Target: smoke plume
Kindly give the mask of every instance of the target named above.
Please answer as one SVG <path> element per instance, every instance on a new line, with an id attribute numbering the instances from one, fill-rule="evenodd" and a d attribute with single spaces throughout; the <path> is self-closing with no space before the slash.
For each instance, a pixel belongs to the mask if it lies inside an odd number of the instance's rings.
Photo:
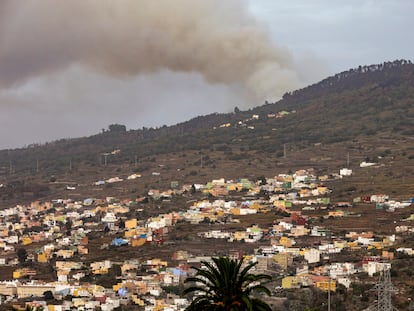
<path id="1" fill-rule="evenodd" d="M 53 74 L 73 66 L 79 66 L 92 69 L 101 74 L 119 78 L 128 78 L 168 70 L 174 72 L 199 73 L 208 83 L 233 85 L 237 85 L 256 98 L 274 99 L 280 97 L 285 91 L 298 87 L 298 80 L 292 65 L 288 51 L 273 44 L 266 33 L 248 12 L 246 0 L 73 0 L 67 1 L 51 0 L 25 1 L 3 0 L 0 4 L 0 88 L 4 89 L 18 87 L 34 78 Z"/>

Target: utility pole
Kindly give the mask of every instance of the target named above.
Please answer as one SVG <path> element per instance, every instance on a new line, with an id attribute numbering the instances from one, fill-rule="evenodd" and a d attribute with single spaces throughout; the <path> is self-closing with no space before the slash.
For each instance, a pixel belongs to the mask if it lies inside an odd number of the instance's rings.
<path id="1" fill-rule="evenodd" d="M 104 157 L 104 165 L 107 166 L 107 158 L 109 154 L 110 156 L 110 153 L 102 153 L 101 155 L 105 156 Z"/>
<path id="2" fill-rule="evenodd" d="M 331 280 L 330 275 L 330 264 L 328 267 L 328 311 L 332 310 L 331 309 L 331 303 L 330 290 L 331 292 L 330 284 Z"/>
<path id="3" fill-rule="evenodd" d="M 331 292 L 330 285 L 330 277 L 328 277 L 328 311 L 332 310 L 331 309 L 331 305 L 330 290 Z"/>
<path id="4" fill-rule="evenodd" d="M 39 170 L 39 161 L 40 160 L 36 159 L 36 171 L 38 174 Z"/>

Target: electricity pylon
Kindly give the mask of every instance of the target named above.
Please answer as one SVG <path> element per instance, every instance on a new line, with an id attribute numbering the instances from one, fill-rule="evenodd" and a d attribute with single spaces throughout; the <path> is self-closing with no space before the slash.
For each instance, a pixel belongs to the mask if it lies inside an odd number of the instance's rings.
<path id="1" fill-rule="evenodd" d="M 384 265 L 384 269 L 381 274 L 378 282 L 372 290 L 377 291 L 377 299 L 376 306 L 374 310 L 381 311 L 392 311 L 397 310 L 392 304 L 392 293 L 397 292 L 396 288 L 392 285 L 390 273 L 390 265 Z"/>

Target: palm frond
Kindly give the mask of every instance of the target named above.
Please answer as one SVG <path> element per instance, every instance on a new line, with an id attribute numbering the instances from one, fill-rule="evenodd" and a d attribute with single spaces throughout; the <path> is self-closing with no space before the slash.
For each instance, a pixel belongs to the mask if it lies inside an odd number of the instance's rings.
<path id="1" fill-rule="evenodd" d="M 270 296 L 270 290 L 263 284 L 271 279 L 270 275 L 263 274 L 254 274 L 250 273 L 251 269 L 258 263 L 252 262 L 243 267 L 243 259 L 239 260 L 233 260 L 226 257 L 213 257 L 211 261 L 202 261 L 202 268 L 192 267 L 195 271 L 194 276 L 186 278 L 185 283 L 195 283 L 183 291 L 183 295 L 187 295 L 194 292 L 196 296 L 186 310 L 189 311 L 195 310 L 216 311 L 226 310 L 231 311 L 241 311 L 250 310 L 267 311 L 272 309 L 265 302 L 257 298 L 249 297 L 253 293 L 263 293 Z"/>

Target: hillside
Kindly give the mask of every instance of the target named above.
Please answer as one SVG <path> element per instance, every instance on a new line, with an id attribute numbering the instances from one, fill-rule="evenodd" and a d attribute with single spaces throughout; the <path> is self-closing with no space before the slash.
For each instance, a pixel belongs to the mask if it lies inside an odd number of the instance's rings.
<path id="1" fill-rule="evenodd" d="M 156 184 L 166 184 L 170 181 L 191 182 L 197 179 L 214 177 L 218 174 L 229 178 L 241 175 L 248 177 L 259 176 L 275 169 L 309 167 L 325 170 L 347 165 L 356 166 L 363 160 L 377 161 L 379 157 L 388 163 L 377 175 L 391 177 L 392 182 L 406 182 L 413 176 L 414 154 L 414 65 L 406 61 L 396 61 L 378 65 L 366 66 L 340 73 L 308 87 L 286 94 L 282 100 L 242 112 L 236 107 L 234 113 L 202 116 L 170 127 L 148 128 L 126 131 L 124 126 L 114 124 L 100 134 L 84 138 L 64 139 L 42 145 L 33 145 L 20 149 L 0 151 L 0 182 L 9 182 L 8 187 L 1 190 L 2 200 L 14 199 L 20 193 L 30 198 L 51 195 L 55 189 L 43 184 L 50 181 L 69 181 L 89 183 L 94 180 L 133 171 L 150 176 L 152 171 L 163 169 L 162 179 L 150 177 L 140 186 L 144 188 Z"/>
<path id="2" fill-rule="evenodd" d="M 27 244 L 19 243 L 15 252 L 1 251 L 5 258 L 13 259 L 21 248 L 34 257 L 45 243 L 57 241 L 62 250 L 71 247 L 62 241 L 77 236 L 76 232 L 87 229 L 87 253 L 78 251 L 71 259 L 88 268 L 93 262 L 111 259 L 116 267 L 125 260 L 133 259 L 143 263 L 156 257 L 173 264 L 173 254 L 186 250 L 193 256 L 227 255 L 235 250 L 245 254 L 253 254 L 275 242 L 281 244 L 282 237 L 294 237 L 296 247 L 315 247 L 330 243 L 352 243 L 347 232 L 374 232 L 376 245 L 347 246 L 339 253 L 326 253 L 319 262 L 310 264 L 311 270 L 333 263 L 347 262 L 359 268 L 365 256 L 380 256 L 385 251 L 395 255 L 392 265 L 393 282 L 400 292 L 393 301 L 400 310 L 405 310 L 414 294 L 410 268 L 414 258 L 395 249 L 414 247 L 412 236 L 409 232 L 396 233 L 396 227 L 413 227 L 414 205 L 392 211 L 363 198 L 385 194 L 394 202 L 412 200 L 414 180 L 414 104 L 414 67 L 410 62 L 398 61 L 392 63 L 358 68 L 328 78 L 316 84 L 285 95 L 282 100 L 244 111 L 235 107 L 234 113 L 200 116 L 176 126 L 125 131 L 127 127 L 114 123 L 100 134 L 88 137 L 62 140 L 20 149 L 0 151 L 0 210 L 10 211 L 4 218 L 9 223 L 19 223 L 21 237 L 34 236 L 50 227 L 45 218 L 66 215 L 65 223 L 59 221 L 53 225 L 53 234 L 48 239 Z M 211 200 L 233 202 L 240 207 L 251 200 L 263 207 L 262 211 L 244 216 L 235 211 L 227 215 L 220 206 L 217 210 L 199 208 L 203 219 L 198 224 L 182 219 L 161 233 L 156 232 L 144 245 L 119 247 L 111 244 L 114 238 L 127 235 L 123 228 L 129 220 L 137 221 L 136 227 L 145 228 L 149 219 L 164 219 L 158 215 L 193 215 L 194 202 L 206 202 Z M 298 255 L 285 272 L 273 263 L 270 268 L 274 278 L 272 294 L 278 310 L 300 310 L 323 305 L 327 294 L 315 288 L 281 289 L 282 277 L 294 275 L 305 261 Z M 376 297 L 372 291 L 376 278 L 360 271 L 352 276 L 352 285 L 347 291 L 342 284 L 331 297 L 337 310 L 363 310 L 373 303 Z M 241 232 L 256 226 L 270 232 L 282 222 L 291 221 L 293 227 L 302 220 L 311 229 L 329 230 L 329 236 L 289 233 L 283 229 L 283 235 L 265 236 L 255 243 L 202 238 L 203 231 Z M 235 181 L 240 177 L 251 181 L 265 181 L 260 190 L 253 194 L 237 182 L 232 183 L 236 190 L 229 191 L 224 187 L 211 189 L 220 192 L 216 195 L 196 190 L 195 184 L 204 184 L 221 178 Z M 61 255 L 55 255 L 48 262 L 30 261 L 21 262 L 17 266 L 35 268 L 38 280 L 51 281 L 57 279 L 56 261 Z M 97 284 L 108 288 L 120 280 L 112 267 L 107 274 L 94 275 L 89 268 L 82 269 L 81 284 Z M 284 195 L 294 197 L 301 192 L 309 193 L 286 210 L 275 205 L 285 202 Z M 292 190 L 284 178 L 299 169 L 307 175 L 298 172 L 299 187 Z M 112 230 L 105 224 L 104 218 L 120 206 L 117 221 Z M 11 280 L 15 266 L 1 265 L 0 270 L 1 280 Z M 154 269 L 148 270 L 141 263 L 136 274 L 153 275 Z M 352 168 L 351 176 L 338 176 L 339 168 Z M 46 202 L 52 203 L 47 210 L 38 211 L 36 207 Z M 274 177 L 280 186 L 271 186 L 266 177 Z M 182 288 L 171 286 L 164 290 L 179 293 Z M 374 166 L 360 167 L 362 161 L 375 162 Z M 396 236 L 395 244 L 385 243 L 390 235 Z M 174 189 L 168 197 L 159 193 L 168 189 Z M 214 222 L 219 214 L 226 215 Z M 292 218 L 300 214 L 306 218 Z"/>

